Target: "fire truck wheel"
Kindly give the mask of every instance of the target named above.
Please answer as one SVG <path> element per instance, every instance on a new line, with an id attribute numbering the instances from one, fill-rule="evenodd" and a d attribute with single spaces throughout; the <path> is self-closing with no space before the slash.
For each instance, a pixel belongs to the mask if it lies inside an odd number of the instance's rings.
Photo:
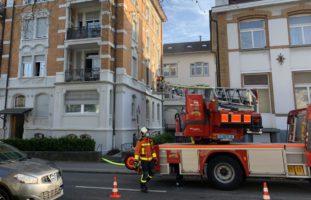
<path id="1" fill-rule="evenodd" d="M 229 156 L 218 156 L 209 161 L 209 162 L 207 166 L 207 173 L 208 179 L 215 188 L 223 190 L 232 190 L 237 188 L 244 180 L 244 174 L 242 169 L 238 161 L 235 159 Z"/>

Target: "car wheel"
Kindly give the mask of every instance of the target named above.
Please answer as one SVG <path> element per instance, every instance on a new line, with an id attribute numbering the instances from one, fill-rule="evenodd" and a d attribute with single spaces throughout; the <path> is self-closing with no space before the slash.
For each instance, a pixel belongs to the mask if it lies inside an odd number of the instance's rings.
<path id="1" fill-rule="evenodd" d="M 244 180 L 244 173 L 240 164 L 237 160 L 231 157 L 227 156 L 218 156 L 213 159 L 208 163 L 207 168 L 207 173 L 208 179 L 212 184 L 215 188 L 223 190 L 232 190 L 237 188 Z"/>
<path id="2" fill-rule="evenodd" d="M 10 198 L 7 192 L 4 190 L 0 188 L 0 200 L 10 200 Z"/>

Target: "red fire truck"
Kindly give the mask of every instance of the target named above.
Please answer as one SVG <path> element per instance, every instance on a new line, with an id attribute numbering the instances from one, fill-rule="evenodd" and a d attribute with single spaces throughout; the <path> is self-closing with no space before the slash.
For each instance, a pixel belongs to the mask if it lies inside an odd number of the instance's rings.
<path id="1" fill-rule="evenodd" d="M 304 109 L 296 110 L 289 112 L 288 117 L 288 143 L 255 144 L 253 143 L 248 144 L 239 142 L 245 134 L 261 134 L 261 116 L 252 109 L 252 96 L 249 90 L 240 89 L 242 90 L 220 89 L 220 92 L 214 89 L 207 95 L 190 94 L 186 96 L 186 104 L 184 112 L 176 115 L 176 135 L 191 138 L 192 143 L 185 143 L 163 144 L 157 146 L 158 156 L 158 164 L 156 169 L 160 174 L 165 175 L 176 174 L 176 183 L 180 185 L 183 175 L 206 176 L 213 186 L 219 189 L 226 190 L 231 190 L 236 188 L 248 177 L 262 177 L 269 178 L 273 177 L 284 178 L 292 178 L 307 179 L 311 180 L 311 134 L 307 134 L 311 129 L 311 105 Z M 134 157 L 128 157 L 125 161 L 127 167 L 133 170 L 132 162 Z M 221 91 L 227 96 L 225 103 L 222 102 Z M 246 110 L 244 105 L 250 106 Z"/>

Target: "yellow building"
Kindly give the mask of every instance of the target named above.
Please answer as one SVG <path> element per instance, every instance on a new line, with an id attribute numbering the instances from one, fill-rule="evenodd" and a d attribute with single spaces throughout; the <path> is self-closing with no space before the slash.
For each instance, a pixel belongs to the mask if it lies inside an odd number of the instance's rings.
<path id="1" fill-rule="evenodd" d="M 162 126 L 161 108 L 162 104 L 161 97 L 153 94 L 155 76 L 161 72 L 162 52 L 162 22 L 166 21 L 166 16 L 158 0 L 26 0 L 6 0 L 6 9 L 2 10 L 5 15 L 2 53 L 0 85 L 0 113 L 3 119 L 0 123 L 1 127 L 0 131 L 4 137 L 11 137 L 30 138 L 36 135 L 53 136 L 59 137 L 73 134 L 79 137 L 83 136 L 95 138 L 98 147 L 105 151 L 131 141 L 133 132 L 140 126 L 145 125 L 152 129 L 161 130 Z"/>

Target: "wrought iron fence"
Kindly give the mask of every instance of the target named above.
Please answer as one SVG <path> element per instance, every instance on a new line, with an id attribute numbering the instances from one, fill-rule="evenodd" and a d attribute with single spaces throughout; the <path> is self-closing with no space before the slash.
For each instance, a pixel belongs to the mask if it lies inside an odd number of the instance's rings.
<path id="1" fill-rule="evenodd" d="M 91 69 L 72 69 L 66 70 L 65 74 L 65 78 L 66 82 L 75 81 L 95 81 L 99 80 L 100 76 L 100 68 L 93 68 Z"/>
<path id="2" fill-rule="evenodd" d="M 89 38 L 100 37 L 100 27 L 92 27 L 85 26 L 81 27 L 78 27 L 68 28 L 67 33 L 67 39 L 76 39 Z"/>

